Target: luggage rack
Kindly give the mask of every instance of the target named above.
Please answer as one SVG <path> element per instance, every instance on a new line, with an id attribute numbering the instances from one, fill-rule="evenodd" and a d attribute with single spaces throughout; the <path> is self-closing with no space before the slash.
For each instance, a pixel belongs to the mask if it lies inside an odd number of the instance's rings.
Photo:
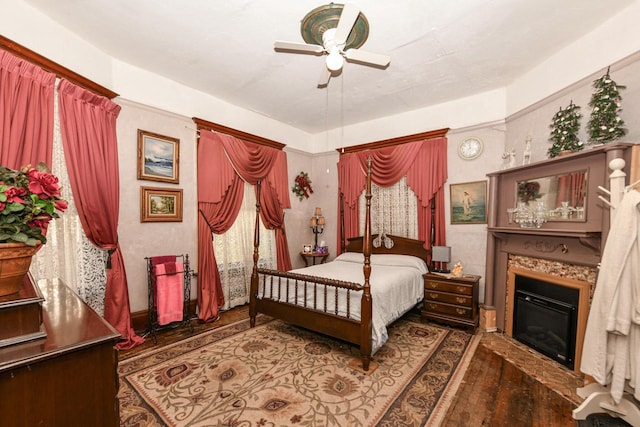
<path id="1" fill-rule="evenodd" d="M 155 345 L 157 341 L 156 331 L 172 328 L 180 326 L 188 326 L 192 334 L 194 329 L 190 321 L 189 308 L 191 285 L 191 279 L 193 272 L 190 267 L 188 254 L 169 256 L 157 257 L 145 257 L 147 263 L 148 285 L 148 324 L 145 336 L 151 335 Z M 160 325 L 158 319 L 158 314 L 156 301 L 157 299 L 157 277 L 166 275 L 168 274 L 156 275 L 155 270 L 156 265 L 174 261 L 155 262 L 153 261 L 164 258 L 175 258 L 176 263 L 181 262 L 183 266 L 182 270 L 174 274 L 181 274 L 183 279 L 183 289 L 182 320 L 171 322 L 165 325 Z"/>

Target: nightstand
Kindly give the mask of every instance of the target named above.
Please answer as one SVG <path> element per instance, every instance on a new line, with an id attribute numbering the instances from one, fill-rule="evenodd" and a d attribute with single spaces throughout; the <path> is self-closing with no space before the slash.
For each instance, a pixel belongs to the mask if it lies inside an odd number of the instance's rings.
<path id="1" fill-rule="evenodd" d="M 312 261 L 312 265 L 316 265 L 316 259 L 320 260 L 319 264 L 323 264 L 325 262 L 329 255 L 329 253 L 318 253 L 312 252 L 310 253 L 300 252 L 300 254 L 303 259 L 305 263 L 305 267 L 309 266 L 308 260 L 311 259 Z"/>
<path id="2" fill-rule="evenodd" d="M 424 281 L 424 302 L 422 312 L 423 317 L 433 320 L 454 325 L 476 328 L 478 324 L 478 293 L 480 276 L 470 275 L 458 277 L 448 274 L 425 273 L 423 277 Z"/>

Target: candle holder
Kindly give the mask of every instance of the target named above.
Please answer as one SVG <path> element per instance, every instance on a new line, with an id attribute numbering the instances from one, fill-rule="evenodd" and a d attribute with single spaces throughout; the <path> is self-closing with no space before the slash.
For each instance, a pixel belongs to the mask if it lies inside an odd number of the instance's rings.
<path id="1" fill-rule="evenodd" d="M 549 214 L 544 203 L 539 201 L 534 207 L 530 207 L 526 202 L 519 202 L 516 208 L 511 208 L 507 209 L 509 223 L 515 223 L 519 224 L 521 228 L 540 228 L 548 220 Z"/>

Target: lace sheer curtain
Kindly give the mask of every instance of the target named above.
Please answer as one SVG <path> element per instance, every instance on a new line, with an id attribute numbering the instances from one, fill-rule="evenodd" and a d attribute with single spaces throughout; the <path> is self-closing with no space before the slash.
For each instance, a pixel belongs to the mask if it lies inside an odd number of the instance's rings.
<path id="1" fill-rule="evenodd" d="M 392 186 L 383 188 L 372 182 L 371 217 L 371 229 L 374 234 L 383 232 L 388 234 L 415 239 L 418 238 L 417 198 L 415 194 L 407 184 L 406 176 Z M 359 224 L 360 230 L 364 230 L 366 202 L 364 190 L 359 199 Z"/>
<path id="2" fill-rule="evenodd" d="M 53 154 L 51 170 L 58 177 L 63 198 L 68 201 L 69 207 L 58 219 L 50 222 L 47 234 L 47 244 L 42 246 L 33 259 L 30 271 L 36 281 L 45 278 L 59 278 L 75 290 L 80 297 L 100 315 L 104 315 L 104 300 L 106 284 L 106 268 L 107 252 L 96 247 L 86 238 L 81 225 L 74 201 L 65 162 L 58 112 L 58 94 L 56 86 L 54 102 L 54 125 Z"/>
<path id="3" fill-rule="evenodd" d="M 253 266 L 253 248 L 256 206 L 255 189 L 249 184 L 245 183 L 244 194 L 241 209 L 235 222 L 231 228 L 223 234 L 214 236 L 214 248 L 222 285 L 225 302 L 223 310 L 248 303 L 250 292 L 250 283 Z M 266 229 L 261 220 L 260 225 L 260 249 L 258 265 L 262 268 L 275 268 L 277 261 L 275 231 Z"/>

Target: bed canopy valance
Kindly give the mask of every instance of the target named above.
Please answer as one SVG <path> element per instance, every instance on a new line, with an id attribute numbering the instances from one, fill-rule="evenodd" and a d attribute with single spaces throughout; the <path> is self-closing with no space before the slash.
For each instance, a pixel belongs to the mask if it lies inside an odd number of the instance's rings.
<path id="1" fill-rule="evenodd" d="M 263 144 L 239 138 L 235 136 L 214 131 L 209 127 L 202 127 L 198 123 L 201 130 L 198 145 L 198 265 L 199 272 L 198 289 L 199 319 L 207 321 L 217 318 L 218 308 L 224 304 L 221 283 L 212 243 L 213 233 L 222 234 L 233 225 L 239 212 L 244 192 L 244 181 L 255 186 L 260 182 L 262 189 L 257 195 L 261 207 L 260 216 L 266 228 L 276 231 L 277 265 L 280 270 L 291 270 L 291 264 L 284 224 L 284 208 L 291 208 L 287 180 L 287 154 L 274 144 Z"/>
<path id="2" fill-rule="evenodd" d="M 371 157 L 373 161 L 371 176 L 372 182 L 379 186 L 386 187 L 393 185 L 406 175 L 407 183 L 419 199 L 418 226 L 419 239 L 424 241 L 428 249 L 431 244 L 445 245 L 444 194 L 444 185 L 447 179 L 447 139 L 442 136 L 424 140 L 419 140 L 393 145 L 380 146 L 373 143 L 370 149 L 364 148 L 357 151 L 341 153 L 338 165 L 338 180 L 340 196 L 342 224 L 343 229 L 338 235 L 338 250 L 342 251 L 348 239 L 359 235 L 358 225 L 359 209 L 358 199 L 365 188 L 367 158 Z"/>

